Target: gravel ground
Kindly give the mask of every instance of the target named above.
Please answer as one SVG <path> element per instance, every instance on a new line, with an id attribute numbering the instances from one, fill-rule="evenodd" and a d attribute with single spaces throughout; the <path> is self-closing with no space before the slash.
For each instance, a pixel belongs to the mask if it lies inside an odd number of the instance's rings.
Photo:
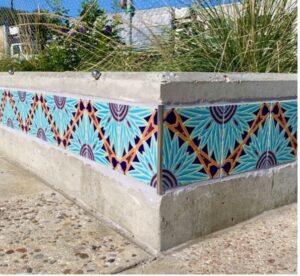
<path id="1" fill-rule="evenodd" d="M 260 274 L 264 273 L 273 274 L 295 274 L 297 263 L 297 205 L 293 204 L 267 212 L 251 220 L 192 242 L 162 255 L 155 259 L 136 245 L 90 215 L 67 199 L 49 188 L 37 178 L 21 168 L 8 162 L 0 156 L 0 274 L 25 273 L 56 274 L 96 274 L 100 273 L 153 274 L 185 274 L 189 273 L 206 274 Z"/>
<path id="2" fill-rule="evenodd" d="M 85 213 L 82 209 L 49 188 L 27 172 L 10 164 L 0 157 L 0 274 L 25 273 L 35 273 L 80 274 L 116 273 L 131 267 L 152 257 L 134 244 L 94 218 Z"/>

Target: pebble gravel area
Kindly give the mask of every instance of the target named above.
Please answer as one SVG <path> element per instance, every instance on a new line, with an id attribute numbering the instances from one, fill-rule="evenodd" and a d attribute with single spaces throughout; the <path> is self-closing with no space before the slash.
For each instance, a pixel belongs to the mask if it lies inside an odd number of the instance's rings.
<path id="1" fill-rule="evenodd" d="M 136 273 L 141 274 L 206 274 L 297 274 L 297 203 L 290 205 L 267 212 L 255 218 L 219 232 L 210 235 L 201 240 L 195 241 L 190 245 L 169 253 L 169 254 L 154 261 L 142 264 L 125 272 L 132 274 Z"/>
<path id="2" fill-rule="evenodd" d="M 110 228 L 92 217 L 79 207 L 58 193 L 53 191 L 36 178 L 20 168 L 0 158 L 0 274 L 31 273 L 38 274 L 97 274 L 101 273 L 110 274 L 120 272 L 151 258 L 150 255 Z"/>

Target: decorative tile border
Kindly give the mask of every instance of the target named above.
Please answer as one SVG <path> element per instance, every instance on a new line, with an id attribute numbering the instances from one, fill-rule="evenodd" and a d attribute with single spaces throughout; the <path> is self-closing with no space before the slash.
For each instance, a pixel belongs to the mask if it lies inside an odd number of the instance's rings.
<path id="1" fill-rule="evenodd" d="M 157 154 L 157 112 L 155 108 L 139 107 L 113 103 L 109 103 L 44 94 L 2 89 L 0 93 L 0 124 L 23 132 L 71 152 L 89 159 L 114 170 L 149 184 L 151 180 L 148 176 L 151 169 L 154 176 L 157 172 L 156 158 Z"/>
<path id="2" fill-rule="evenodd" d="M 163 160 L 163 184 L 165 189 L 186 185 L 209 179 L 219 178 L 260 169 L 264 169 L 297 160 L 297 100 L 290 101 L 221 105 L 175 108 L 165 110 L 164 127 Z"/>
<path id="3" fill-rule="evenodd" d="M 228 176 L 260 169 L 264 169 L 296 160 L 297 154 L 297 100 L 289 101 L 233 104 L 169 108 L 165 108 L 163 131 L 162 184 L 165 190 L 211 179 L 216 179 Z M 78 155 L 82 156 L 153 187 L 157 187 L 158 157 L 158 129 L 157 108 L 141 107 L 123 104 L 102 102 L 98 100 L 83 99 L 23 91 L 0 89 L 0 124 L 28 134 L 34 137 Z"/>

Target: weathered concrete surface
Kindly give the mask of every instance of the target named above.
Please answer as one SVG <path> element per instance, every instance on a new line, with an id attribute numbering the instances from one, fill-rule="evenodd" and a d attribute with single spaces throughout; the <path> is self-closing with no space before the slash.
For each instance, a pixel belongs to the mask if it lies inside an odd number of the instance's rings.
<path id="1" fill-rule="evenodd" d="M 90 215 L 73 203 L 44 185 L 39 179 L 15 165 L 9 163 L 0 156 L 0 274 L 31 273 L 55 274 L 84 273 L 90 274 L 109 273 L 115 273 L 131 267 L 141 262 L 152 258 L 149 254 Z"/>
<path id="2" fill-rule="evenodd" d="M 7 162 L 3 158 L 0 153 L 0 201 L 4 201 L 13 197 L 21 196 L 25 196 L 33 194 L 37 194 L 41 193 L 45 191 L 49 191 L 46 186 L 40 184 L 40 180 L 39 180 L 31 174 L 23 170 L 21 172 L 20 168 Z"/>
<path id="3" fill-rule="evenodd" d="M 100 99 L 123 101 L 142 103 L 155 103 L 159 98 L 161 74 L 157 73 L 142 74 L 136 73 L 103 73 L 99 80 L 95 80 L 90 73 L 74 72 L 53 73 L 47 72 L 17 72 L 13 75 L 9 75 L 8 73 L 0 73 L 0 87 L 18 88 L 25 91 L 27 89 L 35 91 L 48 92 L 59 94 L 64 93 L 76 95 L 79 97 L 89 96 L 87 97 L 96 97 Z M 146 94 L 142 92 L 146 90 Z"/>
<path id="4" fill-rule="evenodd" d="M 257 101 L 288 99 L 297 97 L 297 74 L 279 74 L 231 73 L 227 74 L 215 73 L 171 73 L 166 75 L 164 83 L 161 88 L 161 98 L 163 103 L 167 105 L 177 105 L 206 103 L 234 102 Z"/>
<path id="5" fill-rule="evenodd" d="M 136 73 L 104 72 L 99 80 L 93 79 L 90 73 L 74 72 L 55 73 L 43 72 L 16 72 L 13 76 L 6 73 L 0 73 L 0 86 L 3 87 L 25 89 L 59 94 L 64 93 L 76 95 L 80 97 L 97 97 L 102 99 L 154 105 L 159 103 L 170 104 L 193 104 L 205 102 L 215 102 L 230 101 L 232 102 L 279 99 L 288 99 L 297 97 L 297 74 L 279 74 L 231 73 L 225 75 L 221 73 L 169 73 L 165 72 L 147 73 Z"/>
<path id="6" fill-rule="evenodd" d="M 220 183 L 220 179 L 214 183 L 194 185 L 183 189 L 171 190 L 163 197 L 160 210 L 162 223 L 161 230 L 161 249 L 166 250 L 186 241 L 226 228 L 253 217 L 267 210 L 270 210 L 276 207 L 292 203 L 297 200 L 297 167 L 296 162 L 271 170 L 267 170 L 252 172 L 235 177 L 224 178 Z"/>
<path id="7" fill-rule="evenodd" d="M 297 204 L 291 204 L 291 205 L 266 212 L 255 218 L 227 229 L 210 235 L 201 240 L 199 239 L 179 249 L 170 251 L 167 255 L 161 257 L 154 261 L 143 263 L 132 269 L 122 272 L 128 274 L 212 274 L 297 274 Z"/>

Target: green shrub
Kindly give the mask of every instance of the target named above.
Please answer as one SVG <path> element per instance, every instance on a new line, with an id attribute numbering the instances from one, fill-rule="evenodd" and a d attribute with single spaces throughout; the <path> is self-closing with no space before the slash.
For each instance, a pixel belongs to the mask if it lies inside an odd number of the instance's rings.
<path id="1" fill-rule="evenodd" d="M 3 72 L 8 72 L 9 70 L 18 71 L 35 71 L 36 69 L 33 64 L 29 61 L 25 60 L 18 60 L 12 59 L 8 57 L 2 57 L 0 60 L 0 71 Z"/>

